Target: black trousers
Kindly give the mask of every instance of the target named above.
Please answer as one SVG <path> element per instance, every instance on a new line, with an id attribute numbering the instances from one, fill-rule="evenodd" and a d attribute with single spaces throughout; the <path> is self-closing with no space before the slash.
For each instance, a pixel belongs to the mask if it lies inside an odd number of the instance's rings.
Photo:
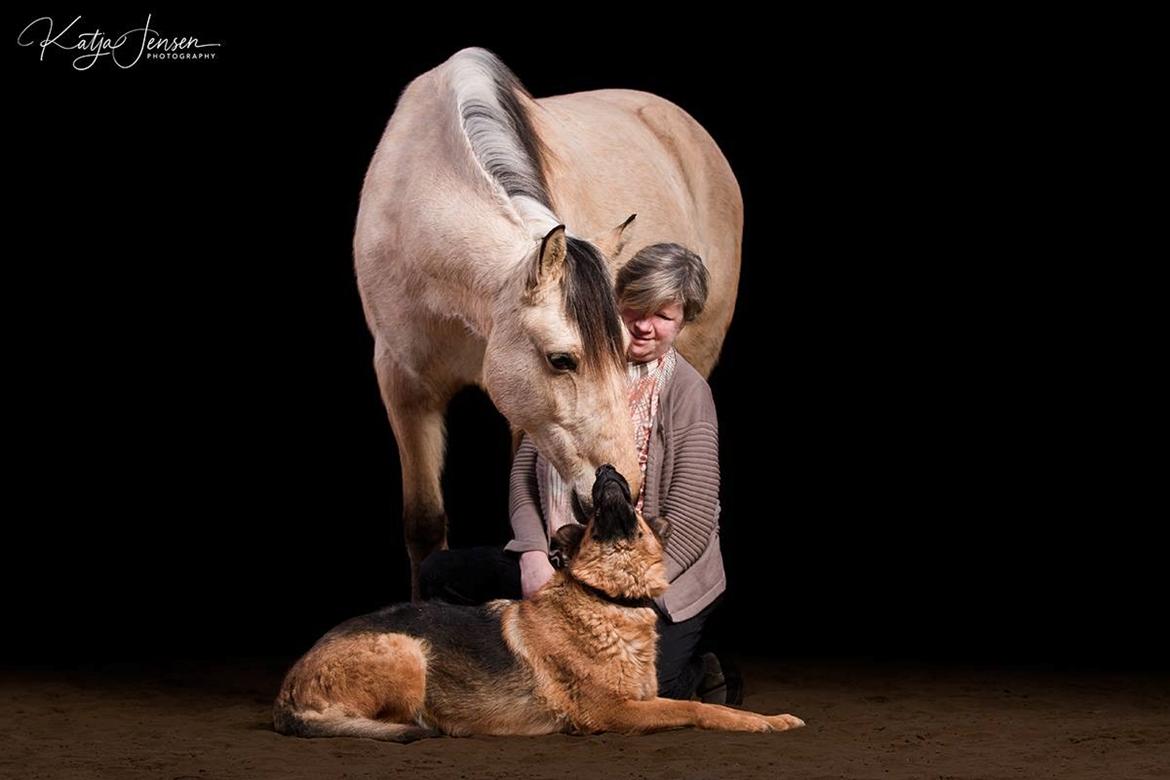
<path id="1" fill-rule="evenodd" d="M 437 598 L 454 604 L 477 605 L 495 599 L 521 599 L 520 555 L 495 546 L 436 551 L 425 560 L 420 568 L 420 591 L 424 599 Z M 696 653 L 705 623 L 721 602 L 720 598 L 691 618 L 673 624 L 659 613 L 658 622 L 659 639 L 657 665 L 660 697 L 689 700 L 699 684 L 702 673 L 702 663 Z"/>

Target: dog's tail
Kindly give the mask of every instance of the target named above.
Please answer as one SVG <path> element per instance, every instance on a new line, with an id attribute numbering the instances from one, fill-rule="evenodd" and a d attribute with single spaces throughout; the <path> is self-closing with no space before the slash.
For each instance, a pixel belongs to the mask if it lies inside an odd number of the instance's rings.
<path id="1" fill-rule="evenodd" d="M 277 703 L 273 709 L 273 722 L 275 731 L 284 735 L 310 738 L 321 737 L 357 737 L 399 742 L 409 742 L 422 738 L 436 736 L 440 733 L 435 730 L 415 724 L 389 722 L 347 715 L 335 709 L 320 712 L 308 710 L 296 710 L 285 704 Z"/>

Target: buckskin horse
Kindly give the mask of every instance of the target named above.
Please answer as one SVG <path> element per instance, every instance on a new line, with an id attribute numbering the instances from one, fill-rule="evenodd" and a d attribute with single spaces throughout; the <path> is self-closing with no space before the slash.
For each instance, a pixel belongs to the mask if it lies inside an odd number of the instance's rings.
<path id="1" fill-rule="evenodd" d="M 482 387 L 515 431 L 524 431 L 572 487 L 582 512 L 591 510 L 591 489 L 597 466 L 609 462 L 625 475 L 638 475 L 625 390 L 624 347 L 626 337 L 613 296 L 613 274 L 637 247 L 666 240 L 686 245 L 704 259 L 710 275 L 709 297 L 702 316 L 683 330 L 676 347 L 705 377 L 713 369 L 733 313 L 740 265 L 743 205 L 738 185 L 728 163 L 708 133 L 682 109 L 652 94 L 618 88 L 534 99 L 505 65 L 490 51 L 468 47 L 412 81 L 403 92 L 373 156 L 364 181 L 354 236 L 355 271 L 366 321 L 374 339 L 374 367 L 401 458 L 405 536 L 412 567 L 412 596 L 418 599 L 418 566 L 431 552 L 446 546 L 446 517 L 440 483 L 445 447 L 444 415 L 449 400 L 467 384 Z"/>

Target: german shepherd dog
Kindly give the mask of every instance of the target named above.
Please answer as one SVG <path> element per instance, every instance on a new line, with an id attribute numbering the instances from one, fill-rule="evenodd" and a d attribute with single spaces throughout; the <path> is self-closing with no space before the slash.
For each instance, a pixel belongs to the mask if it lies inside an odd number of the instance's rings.
<path id="1" fill-rule="evenodd" d="M 404 741 L 439 735 L 533 735 L 554 733 L 647 732 L 687 726 L 732 731 L 773 732 L 804 726 L 802 719 L 786 714 L 768 716 L 717 705 L 656 697 L 656 614 L 649 600 L 667 588 L 660 529 L 635 512 L 627 482 L 611 465 L 599 467 L 593 489 L 594 513 L 585 526 L 569 526 L 559 532 L 554 546 L 565 563 L 537 594 L 525 601 L 496 600 L 479 607 L 456 606 L 437 601 L 396 605 L 344 622 L 327 633 L 287 672 L 274 706 L 274 727 L 279 733 L 307 737 L 345 736 Z"/>

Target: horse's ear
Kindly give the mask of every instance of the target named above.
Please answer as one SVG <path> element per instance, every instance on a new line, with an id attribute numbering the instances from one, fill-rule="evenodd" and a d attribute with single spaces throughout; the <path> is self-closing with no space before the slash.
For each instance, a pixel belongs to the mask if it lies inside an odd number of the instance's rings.
<path id="1" fill-rule="evenodd" d="M 614 265 L 614 271 L 619 264 L 614 262 L 626 245 L 633 231 L 626 230 L 634 221 L 637 215 L 632 213 L 624 222 L 596 237 L 592 241 Z"/>
<path id="2" fill-rule="evenodd" d="M 561 278 L 567 252 L 567 245 L 565 229 L 565 225 L 557 225 L 548 232 L 542 240 L 540 249 L 531 268 L 527 282 L 527 292 L 531 294 L 541 287 L 553 283 Z"/>

